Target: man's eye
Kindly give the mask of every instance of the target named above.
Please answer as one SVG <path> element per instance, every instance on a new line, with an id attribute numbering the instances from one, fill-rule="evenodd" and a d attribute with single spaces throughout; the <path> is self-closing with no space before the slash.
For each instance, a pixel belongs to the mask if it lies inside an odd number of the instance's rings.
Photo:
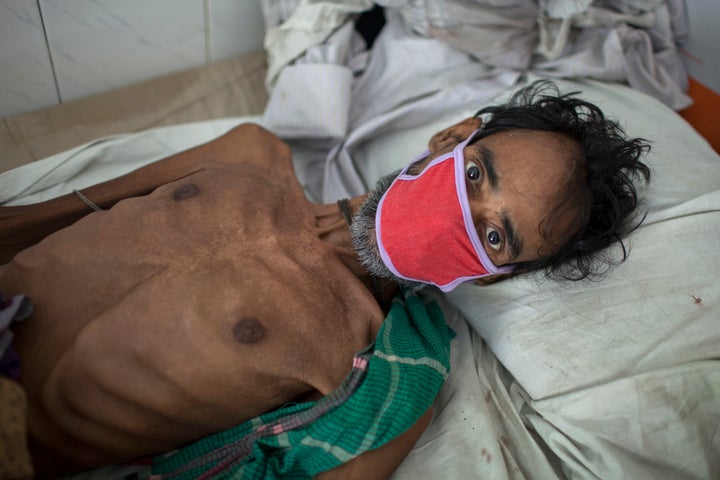
<path id="1" fill-rule="evenodd" d="M 491 227 L 486 227 L 485 232 L 488 244 L 495 250 L 499 250 L 502 244 L 502 237 L 498 231 Z"/>
<path id="2" fill-rule="evenodd" d="M 466 166 L 466 174 L 469 180 L 475 181 L 479 179 L 481 175 L 481 171 L 479 167 L 473 162 L 469 162 Z"/>

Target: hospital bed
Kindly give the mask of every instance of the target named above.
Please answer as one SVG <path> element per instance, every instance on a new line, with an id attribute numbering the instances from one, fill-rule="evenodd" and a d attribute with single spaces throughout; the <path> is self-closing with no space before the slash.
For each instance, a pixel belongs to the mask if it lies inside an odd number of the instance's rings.
<path id="1" fill-rule="evenodd" d="M 560 284 L 537 277 L 512 279 L 487 286 L 466 284 L 445 295 L 434 292 L 455 335 L 451 344 L 451 374 L 435 402 L 432 422 L 393 477 L 397 480 L 449 478 L 538 479 L 566 478 L 705 479 L 720 478 L 720 291 L 716 275 L 720 268 L 720 157 L 702 137 L 672 109 L 655 98 L 620 83 L 579 78 L 557 81 L 562 91 L 577 91 L 623 125 L 629 135 L 646 138 L 653 146 L 646 159 L 653 171 L 650 185 L 642 192 L 644 221 L 628 238 L 629 258 L 609 271 L 602 280 Z M 78 146 L 56 144 L 68 130 L 81 131 L 76 124 L 48 128 L 45 139 L 62 150 L 0 175 L 0 201 L 7 205 L 40 201 L 126 173 L 147 163 L 217 137 L 240 122 L 256 122 L 276 131 L 292 145 L 296 170 L 310 199 L 327 202 L 360 193 L 381 175 L 399 168 L 423 149 L 432 134 L 488 104 L 501 101 L 538 76 L 495 69 L 488 71 L 430 41 L 419 46 L 404 38 L 404 49 L 421 49 L 455 78 L 471 79 L 452 83 L 430 71 L 407 71 L 401 79 L 436 79 L 433 86 L 388 81 L 387 69 L 365 64 L 366 82 L 359 84 L 335 65 L 297 64 L 280 69 L 266 107 L 241 100 L 262 98 L 268 91 L 258 78 L 232 93 L 231 111 L 214 110 L 211 118 L 173 118 L 164 126 L 162 105 L 146 107 L 157 116 L 149 128 L 129 111 L 106 126 L 92 113 L 92 104 L 111 110 L 138 96 L 178 83 L 177 74 L 145 83 L 123 96 L 114 91 L 86 100 L 86 113 L 75 104 L 33 114 L 37 120 L 75 109 L 72 117 L 92 119 L 84 128 L 95 136 L 78 141 Z M 203 94 L 192 100 L 192 89 L 182 91 L 193 102 L 214 102 L 202 79 L 242 72 L 242 65 L 265 66 L 262 52 L 203 67 L 193 74 L 194 90 Z M 143 466 L 112 466 L 72 477 L 78 479 L 118 478 Z M 298 101 L 289 90 L 276 94 L 287 85 L 309 88 L 308 77 L 328 82 L 315 99 L 306 91 Z M 399 39 L 375 45 L 372 62 L 396 57 Z M 313 106 L 320 118 L 301 116 Z M 381 106 L 366 103 L 373 99 L 384 101 Z"/>

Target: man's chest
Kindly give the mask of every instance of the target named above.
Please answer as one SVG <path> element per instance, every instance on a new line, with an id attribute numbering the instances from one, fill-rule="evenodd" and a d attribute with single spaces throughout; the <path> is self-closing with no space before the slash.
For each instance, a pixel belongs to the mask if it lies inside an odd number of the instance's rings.
<path id="1" fill-rule="evenodd" d="M 51 348 L 43 353 L 49 365 L 62 356 L 79 337 L 93 350 L 85 353 L 90 356 L 112 351 L 121 356 L 144 358 L 142 363 L 171 374 L 187 389 L 198 378 L 216 378 L 218 393 L 230 386 L 222 381 L 226 365 L 272 377 L 306 381 L 311 386 L 326 393 L 343 380 L 353 354 L 373 340 L 372 336 L 383 316 L 369 292 L 314 233 L 304 200 L 290 190 L 259 178 L 201 173 L 158 189 L 149 196 L 123 201 L 109 211 L 93 214 L 18 257 L 9 271 L 15 286 L 31 297 L 38 307 L 33 322 L 24 327 L 20 341 L 38 336 L 43 332 L 59 332 L 50 341 Z M 204 359 L 189 368 L 186 358 Z"/>

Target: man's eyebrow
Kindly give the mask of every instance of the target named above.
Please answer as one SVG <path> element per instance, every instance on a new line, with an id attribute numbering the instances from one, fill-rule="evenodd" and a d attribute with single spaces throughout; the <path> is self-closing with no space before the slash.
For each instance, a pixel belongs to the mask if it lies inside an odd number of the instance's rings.
<path id="1" fill-rule="evenodd" d="M 513 222 L 506 211 L 502 211 L 500 215 L 510 253 L 510 260 L 513 260 L 519 256 L 523 248 L 523 243 L 515 227 Z"/>
<path id="2" fill-rule="evenodd" d="M 483 145 L 477 145 L 476 148 L 479 154 L 479 159 L 482 164 L 491 189 L 495 191 L 498 187 L 498 176 L 495 167 L 495 160 L 494 153 L 487 147 Z"/>

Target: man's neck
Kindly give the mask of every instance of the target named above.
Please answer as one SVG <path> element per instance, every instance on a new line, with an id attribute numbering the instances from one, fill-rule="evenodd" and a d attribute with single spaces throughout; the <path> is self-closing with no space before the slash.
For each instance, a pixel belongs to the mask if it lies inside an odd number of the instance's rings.
<path id="1" fill-rule="evenodd" d="M 383 308 L 391 300 L 398 286 L 393 282 L 371 276 L 361 263 L 353 246 L 350 230 L 350 223 L 347 217 L 352 217 L 366 199 L 366 194 L 346 201 L 346 207 L 338 204 L 315 204 L 313 208 L 317 231 L 319 238 L 331 245 L 339 260 L 362 281 L 375 296 L 377 300 Z M 343 212 L 344 207 L 347 211 Z"/>

